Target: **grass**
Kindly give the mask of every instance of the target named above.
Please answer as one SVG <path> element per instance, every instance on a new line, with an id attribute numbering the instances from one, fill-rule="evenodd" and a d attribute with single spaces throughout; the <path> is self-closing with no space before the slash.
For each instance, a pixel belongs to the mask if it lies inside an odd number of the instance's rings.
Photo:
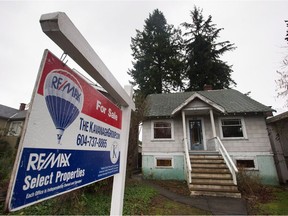
<path id="1" fill-rule="evenodd" d="M 287 215 L 288 213 L 288 193 L 287 189 L 283 188 L 275 188 L 274 186 L 273 191 L 274 198 L 273 199 L 266 203 L 258 203 L 257 212 L 258 216 L 259 214 L 264 215 Z"/>
<path id="2" fill-rule="evenodd" d="M 259 176 L 251 174 L 251 173 L 244 170 L 240 170 L 238 174 L 238 187 L 242 195 L 242 197 L 246 198 L 247 202 L 248 212 L 249 215 L 288 215 L 288 192 L 287 187 L 279 187 L 263 185 Z"/>
<path id="3" fill-rule="evenodd" d="M 9 213 L 9 215 L 85 215 L 110 215 L 111 193 L 110 183 L 104 182 L 100 182 L 86 188 L 77 190 L 52 199 L 48 200 L 42 202 L 15 212 Z M 210 215 L 210 213 L 205 211 L 172 201 L 157 194 L 157 192 L 151 187 L 140 181 L 131 180 L 127 180 L 125 191 L 123 215 L 201 215 Z M 3 202 L 1 206 L 3 209 Z"/>
<path id="4" fill-rule="evenodd" d="M 203 210 L 191 207 L 191 206 L 175 202 L 172 201 L 162 196 L 157 195 L 154 199 L 153 199 L 150 207 L 148 212 L 145 213 L 148 215 L 211 215 L 211 213 Z"/>

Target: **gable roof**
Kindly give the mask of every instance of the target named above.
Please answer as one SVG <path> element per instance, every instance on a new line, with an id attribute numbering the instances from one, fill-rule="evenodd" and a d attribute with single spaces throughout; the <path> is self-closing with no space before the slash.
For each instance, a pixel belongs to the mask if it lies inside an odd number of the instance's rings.
<path id="1" fill-rule="evenodd" d="M 21 110 L 16 109 L 3 105 L 0 104 L 0 118 L 7 119 L 11 119 L 15 120 L 20 119 L 24 119 L 26 116 L 27 111 L 25 110 L 19 111 Z"/>
<path id="2" fill-rule="evenodd" d="M 174 115 L 180 111 L 187 105 L 192 101 L 197 98 L 201 100 L 207 104 L 211 106 L 217 110 L 224 113 L 225 111 L 225 109 L 221 106 L 220 106 L 207 98 L 196 92 L 195 91 L 192 95 L 181 104 L 172 111 L 172 115 Z"/>
<path id="3" fill-rule="evenodd" d="M 180 107 L 181 109 L 185 106 L 185 101 L 191 102 L 193 100 L 188 100 L 189 98 L 193 99 L 193 94 L 197 93 L 201 96 L 214 103 L 214 109 L 216 105 L 224 109 L 226 113 L 236 114 L 237 113 L 259 113 L 270 112 L 274 110 L 262 104 L 243 94 L 236 90 L 230 89 L 223 89 L 221 90 L 200 91 L 194 92 L 183 92 L 179 93 L 159 94 L 152 94 L 147 96 L 148 109 L 145 116 L 148 117 L 167 117 L 172 116 L 173 111 Z M 184 104 L 184 106 L 181 107 L 181 104 Z"/>

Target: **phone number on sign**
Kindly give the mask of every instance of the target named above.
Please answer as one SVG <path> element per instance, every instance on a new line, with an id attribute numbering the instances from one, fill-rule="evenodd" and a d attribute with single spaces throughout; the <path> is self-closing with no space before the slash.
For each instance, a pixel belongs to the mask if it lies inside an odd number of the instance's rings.
<path id="1" fill-rule="evenodd" d="M 95 147 L 106 148 L 107 146 L 107 139 L 99 138 L 92 136 L 85 135 L 81 134 L 78 134 L 77 137 L 76 144 L 79 146 L 88 146 Z"/>

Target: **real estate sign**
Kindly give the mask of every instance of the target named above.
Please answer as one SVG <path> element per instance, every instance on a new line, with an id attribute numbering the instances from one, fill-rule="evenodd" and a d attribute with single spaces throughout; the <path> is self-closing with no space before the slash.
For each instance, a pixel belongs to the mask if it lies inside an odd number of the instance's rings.
<path id="1" fill-rule="evenodd" d="M 76 73 L 66 66 L 48 50 L 45 50 L 32 98 L 31 105 L 26 122 L 20 145 L 20 149 L 16 163 L 13 183 L 9 201 L 9 210 L 14 211 L 32 204 L 84 186 L 119 173 L 120 150 L 119 145 L 120 136 L 121 136 L 122 113 L 120 109 L 89 83 Z"/>

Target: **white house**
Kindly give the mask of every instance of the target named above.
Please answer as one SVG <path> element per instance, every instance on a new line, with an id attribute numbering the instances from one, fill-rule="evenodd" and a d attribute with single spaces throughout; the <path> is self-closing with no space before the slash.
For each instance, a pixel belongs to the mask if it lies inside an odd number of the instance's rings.
<path id="1" fill-rule="evenodd" d="M 278 184 L 278 180 L 265 120 L 267 116 L 272 114 L 272 109 L 233 89 L 209 90 L 204 91 L 148 95 L 147 100 L 148 107 L 143 124 L 142 153 L 142 171 L 145 178 L 187 180 L 193 195 L 215 195 L 215 191 L 224 196 L 231 194 L 235 197 L 239 197 L 237 186 L 236 174 L 239 167 L 246 169 L 260 176 L 263 183 L 268 184 Z"/>

